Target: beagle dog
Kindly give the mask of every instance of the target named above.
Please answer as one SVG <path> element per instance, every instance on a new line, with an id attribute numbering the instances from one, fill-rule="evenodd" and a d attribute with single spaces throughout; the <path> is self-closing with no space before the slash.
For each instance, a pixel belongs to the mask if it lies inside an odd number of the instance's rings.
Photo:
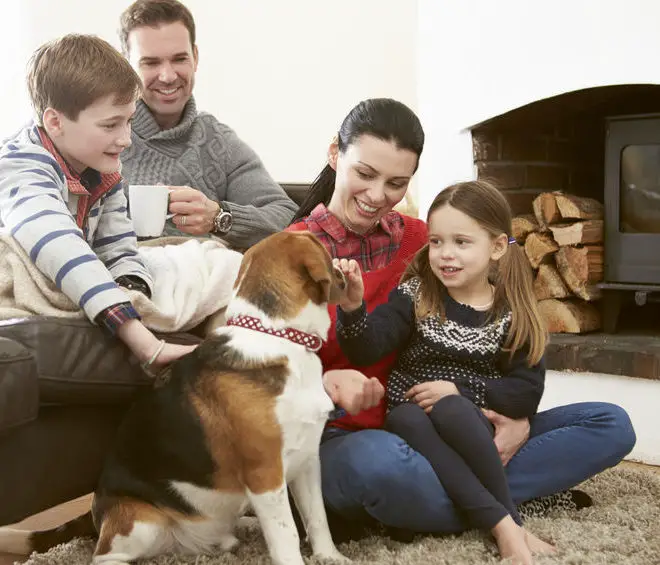
<path id="1" fill-rule="evenodd" d="M 343 275 L 333 268 L 329 254 L 312 234 L 280 232 L 265 239 L 245 253 L 226 315 L 228 321 L 191 353 L 172 364 L 169 380 L 138 398 L 119 429 L 116 443 L 104 466 L 90 513 L 47 533 L 0 529 L 0 550 L 17 553 L 42 551 L 86 532 L 81 522 L 93 520 L 98 537 L 93 559 L 93 565 L 124 565 L 132 561 L 170 552 L 199 554 L 213 552 L 217 547 L 228 552 L 238 544 L 233 528 L 249 503 L 257 516 L 274 565 L 303 565 L 298 534 L 289 504 L 287 484 L 291 489 L 315 556 L 348 562 L 337 550 L 331 538 L 322 498 L 319 453 L 320 435 L 333 404 L 322 385 L 322 367 L 317 354 L 331 324 L 326 304 L 336 302 L 345 286 Z"/>

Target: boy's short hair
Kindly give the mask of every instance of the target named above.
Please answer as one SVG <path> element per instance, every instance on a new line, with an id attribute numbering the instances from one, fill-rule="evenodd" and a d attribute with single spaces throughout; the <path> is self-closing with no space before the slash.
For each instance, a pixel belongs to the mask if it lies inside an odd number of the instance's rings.
<path id="1" fill-rule="evenodd" d="M 182 22 L 189 32 L 191 46 L 195 45 L 196 36 L 195 23 L 191 12 L 186 6 L 177 0 L 137 0 L 121 14 L 119 34 L 122 48 L 125 55 L 129 54 L 128 39 L 130 32 L 139 27 L 157 27 L 163 24 Z"/>
<path id="2" fill-rule="evenodd" d="M 27 85 L 30 98 L 40 126 L 45 110 L 50 107 L 62 112 L 68 119 L 76 121 L 81 112 L 101 98 L 115 94 L 117 104 L 126 104 L 140 97 L 142 87 L 140 78 L 120 52 L 103 39 L 92 35 L 70 34 L 43 45 L 35 51 L 28 64 Z"/>

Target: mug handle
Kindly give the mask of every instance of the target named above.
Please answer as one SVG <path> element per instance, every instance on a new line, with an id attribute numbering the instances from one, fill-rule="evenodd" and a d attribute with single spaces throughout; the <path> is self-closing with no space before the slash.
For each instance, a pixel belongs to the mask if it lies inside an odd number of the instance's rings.
<path id="1" fill-rule="evenodd" d="M 165 219 L 166 217 L 166 220 L 170 219 L 174 216 L 177 215 L 172 213 L 170 214 L 166 214 Z M 167 210 L 169 210 L 169 193 L 173 192 L 172 191 L 170 188 L 168 191 L 168 197 Z M 162 183 L 158 183 L 161 184 L 162 186 Z"/>

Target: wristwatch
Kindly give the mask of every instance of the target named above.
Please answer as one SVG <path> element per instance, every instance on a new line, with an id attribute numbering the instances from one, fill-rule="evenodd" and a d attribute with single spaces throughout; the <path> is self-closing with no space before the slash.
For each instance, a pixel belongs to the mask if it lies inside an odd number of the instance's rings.
<path id="1" fill-rule="evenodd" d="M 219 211 L 213 221 L 213 227 L 212 232 L 218 234 L 223 235 L 229 232 L 232 226 L 233 218 L 231 212 L 222 208 L 221 204 Z"/>
<path id="2" fill-rule="evenodd" d="M 121 275 L 115 279 L 116 284 L 129 290 L 137 290 L 143 294 L 148 298 L 151 298 L 151 293 L 148 284 L 139 277 L 134 275 Z"/>

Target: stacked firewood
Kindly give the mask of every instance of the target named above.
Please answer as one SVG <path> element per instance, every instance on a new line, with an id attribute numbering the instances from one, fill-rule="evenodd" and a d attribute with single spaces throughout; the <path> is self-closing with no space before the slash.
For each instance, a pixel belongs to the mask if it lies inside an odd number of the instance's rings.
<path id="1" fill-rule="evenodd" d="M 533 269 L 535 278 L 534 287 L 540 310 L 550 333 L 582 333 L 600 329 L 601 323 L 600 309 L 593 303 L 600 298 L 600 291 L 596 284 L 603 279 L 603 204 L 593 199 L 555 192 L 541 194 L 533 201 L 533 214 L 515 217 L 513 221 L 513 235 L 524 250 Z"/>

